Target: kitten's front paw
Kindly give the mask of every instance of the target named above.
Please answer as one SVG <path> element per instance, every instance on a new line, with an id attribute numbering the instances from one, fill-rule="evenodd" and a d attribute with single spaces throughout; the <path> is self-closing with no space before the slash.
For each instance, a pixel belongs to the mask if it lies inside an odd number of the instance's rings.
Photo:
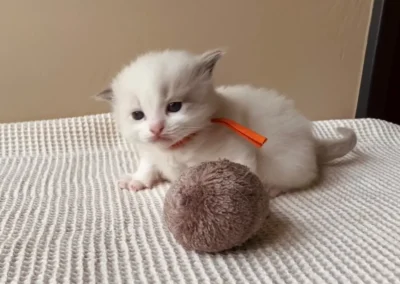
<path id="1" fill-rule="evenodd" d="M 144 189 L 147 187 L 140 181 L 135 179 L 131 176 L 128 175 L 123 177 L 119 180 L 118 184 L 121 189 L 125 189 L 135 191 L 139 191 Z"/>
<path id="2" fill-rule="evenodd" d="M 290 191 L 290 189 L 274 188 L 270 189 L 269 190 L 269 195 L 270 199 L 277 197 L 278 197 L 285 194 L 289 191 Z"/>
<path id="3" fill-rule="evenodd" d="M 269 192 L 269 196 L 271 199 L 277 197 L 282 194 L 282 190 L 278 188 L 272 188 L 274 189 L 270 189 Z"/>

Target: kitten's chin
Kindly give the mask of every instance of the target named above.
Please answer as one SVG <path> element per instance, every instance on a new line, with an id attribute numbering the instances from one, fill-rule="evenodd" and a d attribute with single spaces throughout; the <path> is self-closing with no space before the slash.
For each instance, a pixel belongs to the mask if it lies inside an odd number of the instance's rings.
<path id="1" fill-rule="evenodd" d="M 141 142 L 143 143 L 153 147 L 157 147 L 159 148 L 166 149 L 170 147 L 170 146 L 174 144 L 174 141 L 170 139 L 166 138 L 150 138 L 143 141 Z"/>
<path id="2" fill-rule="evenodd" d="M 146 142 L 145 143 L 150 146 L 165 150 L 170 150 L 178 148 L 182 146 L 188 142 L 190 141 L 189 136 L 193 136 L 193 134 L 192 134 L 187 137 L 184 137 L 178 140 L 174 140 L 167 138 L 162 138 L 152 139 Z"/>

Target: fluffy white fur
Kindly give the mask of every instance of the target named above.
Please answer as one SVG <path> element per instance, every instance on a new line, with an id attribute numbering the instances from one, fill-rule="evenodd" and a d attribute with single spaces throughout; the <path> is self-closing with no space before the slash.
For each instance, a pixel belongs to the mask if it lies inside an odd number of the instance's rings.
<path id="1" fill-rule="evenodd" d="M 289 190 L 307 186 L 317 178 L 319 164 L 343 156 L 353 149 L 356 143 L 356 136 L 352 130 L 342 128 L 338 131 L 344 136 L 340 139 L 325 141 L 318 140 L 313 136 L 311 123 L 295 109 L 293 102 L 282 96 L 273 90 L 255 88 L 247 85 L 240 85 L 214 88 L 212 80 L 213 68 L 224 52 L 218 50 L 210 51 L 200 55 L 193 54 L 183 51 L 166 50 L 166 51 L 148 53 L 139 57 L 121 71 L 114 79 L 110 89 L 100 93 L 98 97 L 111 101 L 117 126 L 126 139 L 136 144 L 141 157 L 139 166 L 136 172 L 121 179 L 120 187 L 136 190 L 151 187 L 162 178 L 173 182 L 184 169 L 204 161 L 224 158 L 246 165 L 259 176 L 263 182 L 275 186 L 271 196 Z M 223 126 L 209 122 L 214 117 L 230 118 L 268 137 L 268 141 L 260 150 L 232 131 Z M 161 122 L 165 124 L 161 140 L 154 141 L 155 137 L 149 129 L 152 124 Z M 198 133 L 194 138 L 179 148 L 173 150 L 169 149 L 171 145 L 193 133 Z M 179 112 L 169 113 L 165 110 L 170 102 L 182 102 L 182 107 Z M 131 113 L 138 110 L 144 111 L 145 117 L 141 120 L 134 120 Z"/>

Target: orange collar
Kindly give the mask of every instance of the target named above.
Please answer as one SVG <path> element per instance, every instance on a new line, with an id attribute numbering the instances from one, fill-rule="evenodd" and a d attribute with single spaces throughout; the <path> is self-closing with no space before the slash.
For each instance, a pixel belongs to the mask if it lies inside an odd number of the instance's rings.
<path id="1" fill-rule="evenodd" d="M 193 137 L 197 135 L 197 133 L 193 133 L 189 135 L 183 138 L 183 139 L 178 141 L 169 147 L 169 149 L 174 150 L 181 147 L 182 146 L 183 146 L 188 142 L 193 139 Z"/>
<path id="2" fill-rule="evenodd" d="M 211 122 L 221 124 L 231 129 L 241 136 L 246 139 L 257 147 L 261 148 L 267 140 L 267 138 L 248 128 L 232 120 L 224 118 L 216 118 L 211 120 Z M 170 145 L 170 149 L 176 149 L 183 146 L 188 142 L 193 139 L 193 137 L 197 135 L 197 133 L 193 133 L 185 137 L 171 146 Z"/>

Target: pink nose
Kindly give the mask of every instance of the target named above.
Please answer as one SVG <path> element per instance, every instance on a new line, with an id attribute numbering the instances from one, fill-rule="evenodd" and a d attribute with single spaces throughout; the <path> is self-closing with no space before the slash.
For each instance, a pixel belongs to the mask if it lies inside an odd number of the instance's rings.
<path id="1" fill-rule="evenodd" d="M 159 135 L 161 134 L 163 130 L 165 125 L 164 126 L 164 122 L 156 122 L 158 123 L 151 124 L 150 127 L 150 131 L 155 135 Z"/>

